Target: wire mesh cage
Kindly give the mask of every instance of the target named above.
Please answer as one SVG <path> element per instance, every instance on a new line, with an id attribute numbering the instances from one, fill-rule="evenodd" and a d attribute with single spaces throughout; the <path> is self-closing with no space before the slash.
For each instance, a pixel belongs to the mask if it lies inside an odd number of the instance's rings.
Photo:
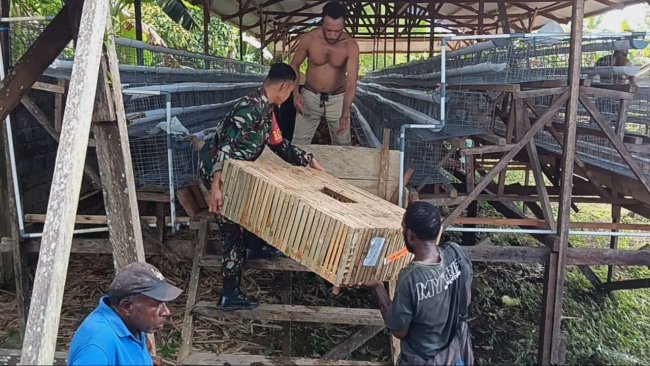
<path id="1" fill-rule="evenodd" d="M 169 187 L 170 175 L 170 168 L 168 158 L 167 136 L 163 134 L 130 139 L 130 145 L 136 186 L 148 190 L 157 190 Z M 193 184 L 198 179 L 198 152 L 194 151 L 190 142 L 173 137 L 170 146 L 172 157 L 172 172 L 174 187 L 178 188 Z"/>
<path id="2" fill-rule="evenodd" d="M 432 125 L 432 129 L 406 129 L 404 149 L 405 153 L 405 169 L 414 168 L 414 174 L 409 184 L 413 185 L 449 182 L 445 169 L 453 169 L 453 164 L 446 158 L 450 147 L 442 140 L 438 138 L 439 134 Z M 383 128 L 391 129 L 390 144 L 391 149 L 399 149 L 399 142 L 400 130 L 403 125 L 412 123 L 406 115 L 395 110 L 395 106 L 386 103 L 370 94 L 359 94 L 357 98 L 356 104 L 360 112 L 368 122 L 373 132 L 379 139 L 383 138 Z"/>

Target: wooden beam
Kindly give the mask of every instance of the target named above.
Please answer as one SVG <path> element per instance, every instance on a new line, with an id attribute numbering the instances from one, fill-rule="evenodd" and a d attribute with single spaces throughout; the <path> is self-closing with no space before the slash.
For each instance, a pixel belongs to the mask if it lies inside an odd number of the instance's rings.
<path id="1" fill-rule="evenodd" d="M 49 120 L 38 106 L 29 96 L 25 95 L 21 100 L 21 103 L 34 118 L 58 144 L 60 136 Z M 84 163 L 84 173 L 91 182 L 94 187 L 101 187 L 101 180 L 99 174 L 91 167 L 86 163 Z"/>
<path id="2" fill-rule="evenodd" d="M 97 85 L 97 79 L 105 28 L 109 12 L 109 4 L 105 1 L 84 1 L 69 92 L 69 99 L 66 107 L 51 189 L 47 212 L 51 215 L 45 223 L 41 250 L 35 277 L 33 293 L 23 346 L 21 364 L 51 364 L 54 358 L 63 294 L 74 227 L 74 218 L 77 208 L 88 138 Z M 50 58 L 47 53 L 60 44 L 62 49 L 69 41 L 69 23 L 59 26 L 60 33 L 53 39 L 46 40 L 51 44 L 45 44 L 42 35 L 32 47 L 41 45 L 31 51 L 39 57 L 33 62 L 38 65 L 44 62 L 43 71 L 56 55 Z M 22 78 L 15 77 L 3 85 L 5 89 Z M 32 77 L 23 84 L 31 85 L 36 78 L 32 75 L 25 75 Z M 68 22 L 68 18 L 59 14 L 59 23 Z M 23 95 L 15 94 L 15 105 Z M 5 104 L 4 112 L 12 108 Z M 52 22 L 48 28 L 58 24 Z M 2 98 L 3 101 L 11 98 Z M 18 74 L 25 76 L 24 72 Z"/>
<path id="3" fill-rule="evenodd" d="M 580 86 L 580 58 L 582 47 L 582 38 L 585 0 L 576 0 L 573 5 L 572 12 L 569 64 L 569 100 L 567 104 L 566 123 L 567 127 L 564 136 L 564 149 L 562 165 L 561 195 L 562 199 L 558 212 L 557 238 L 554 243 L 545 270 L 543 305 L 538 352 L 538 364 L 564 364 L 565 342 L 560 329 L 564 286 L 566 272 L 567 252 L 569 237 L 569 229 L 574 163 L 576 152 L 576 128 Z"/>
<path id="4" fill-rule="evenodd" d="M 279 366 L 290 365 L 313 366 L 331 365 L 332 366 L 389 366 L 385 363 L 368 361 L 330 360 L 324 362 L 320 359 L 301 358 L 279 357 L 251 355 L 218 354 L 207 352 L 194 352 L 185 360 L 184 365 L 200 365 L 223 366 L 239 365 L 240 366 Z"/>
<path id="5" fill-rule="evenodd" d="M 575 159 L 575 163 L 582 170 L 592 183 L 596 189 L 600 192 L 603 197 L 610 197 L 610 193 L 605 189 L 603 188 L 603 184 L 594 176 L 588 166 L 576 155 L 574 158 Z M 547 126 L 547 130 L 556 141 L 560 147 L 563 147 L 564 142 L 562 137 L 552 125 L 551 126 Z M 531 99 L 525 99 L 526 103 L 533 113 L 538 117 L 542 114 L 535 105 Z"/>
<path id="6" fill-rule="evenodd" d="M 258 8 L 263 9 L 270 6 L 274 5 L 283 1 L 284 0 L 268 0 L 258 6 L 254 6 L 248 7 L 248 3 L 244 4 L 240 4 L 239 10 L 235 13 L 221 17 L 223 21 L 226 21 L 241 17 L 258 9 Z M 305 8 L 300 8 L 300 11 L 311 8 L 307 7 Z M 238 2 L 241 3 L 243 0 Z"/>
<path id="7" fill-rule="evenodd" d="M 191 276 L 188 284 L 186 305 L 184 310 L 183 323 L 181 333 L 181 342 L 177 358 L 178 363 L 182 363 L 189 355 L 192 349 L 192 341 L 194 329 L 194 319 L 192 310 L 198 298 L 199 283 L 201 260 L 205 252 L 205 248 L 207 240 L 207 233 L 208 229 L 207 220 L 203 219 L 199 223 L 199 228 L 196 233 L 197 238 L 194 258 L 192 264 Z"/>
<path id="8" fill-rule="evenodd" d="M 122 96 L 118 62 L 114 44 L 112 25 L 109 22 L 104 50 L 104 55 L 100 64 L 99 75 L 93 120 L 93 131 L 96 143 L 96 149 L 103 191 L 104 205 L 108 221 L 109 239 L 112 245 L 115 268 L 117 272 L 132 262 L 145 262 L 142 234 L 139 218 L 130 148 L 128 137 L 126 118 Z"/>
<path id="9" fill-rule="evenodd" d="M 579 100 L 592 118 L 599 126 L 616 149 L 621 155 L 624 160 L 628 165 L 648 193 L 650 193 L 650 183 L 638 164 L 627 149 L 622 141 L 612 130 L 606 120 L 598 110 L 582 91 L 580 91 Z"/>
<path id="10" fill-rule="evenodd" d="M 31 294 L 30 287 L 29 273 L 23 248 L 20 244 L 20 240 L 15 191 L 13 171 L 9 163 L 11 161 L 7 129 L 5 125 L 0 125 L 0 153 L 2 158 L 0 162 L 0 205 L 3 209 L 0 215 L 0 236 L 3 242 L 6 240 L 10 246 L 7 252 L 0 254 L 3 269 L 6 273 L 4 280 L 15 282 L 15 289 L 17 306 L 18 330 L 21 341 L 24 335 Z M 3 11 L 8 10 L 4 5 L 9 5 L 3 2 Z M 13 269 L 13 279 L 10 277 Z M 6 44 L 3 44 L 3 51 Z"/>
<path id="11" fill-rule="evenodd" d="M 34 89 L 48 92 L 58 94 L 65 94 L 65 87 L 62 86 L 57 84 L 53 84 L 37 81 L 32 85 L 32 89 Z"/>
<path id="12" fill-rule="evenodd" d="M 484 34 L 484 25 L 485 9 L 484 11 L 485 0 L 479 0 L 478 19 L 478 34 Z"/>
<path id="13" fill-rule="evenodd" d="M 265 321 L 284 321 L 317 323 L 340 324 L 360 325 L 385 326 L 383 319 L 378 309 L 345 308 L 293 305 L 261 304 L 258 308 L 251 310 L 245 310 L 225 311 L 218 309 L 214 302 L 205 302 L 203 301 L 196 304 L 194 310 L 195 314 L 210 317 L 232 317 Z"/>
<path id="14" fill-rule="evenodd" d="M 567 265 L 605 265 L 628 266 L 648 266 L 650 262 L 650 251 L 600 249 L 568 248 Z M 480 245 L 480 247 L 474 246 L 464 246 L 463 249 L 472 261 L 477 262 L 541 263 L 545 262 L 549 252 L 549 248 Z M 73 239 L 73 253 L 90 254 L 111 254 L 110 244 L 107 239 Z M 281 259 L 277 260 L 258 260 L 245 263 L 244 268 L 249 268 L 280 271 L 310 271 L 291 260 Z M 194 254 L 194 241 L 186 240 L 169 240 L 168 244 L 174 253 L 188 259 L 192 258 Z M 218 267 L 223 263 L 221 256 L 205 256 L 200 265 Z M 38 241 L 33 240 L 22 243 L 26 253 L 38 253 L 40 246 Z M 157 245 L 147 244 L 146 249 L 148 255 L 164 255 Z M 12 251 L 10 239 L 0 243 L 0 252 L 8 252 Z"/>
<path id="15" fill-rule="evenodd" d="M 385 329 L 385 326 L 381 325 L 382 326 L 364 326 L 348 338 L 324 354 L 320 359 L 327 360 L 341 360 L 345 359 L 353 353 L 356 350 L 368 341 Z"/>
<path id="16" fill-rule="evenodd" d="M 509 144 L 501 146 L 497 145 L 489 145 L 471 148 L 464 148 L 460 149 L 460 153 L 464 156 L 477 155 L 492 153 L 498 153 L 510 151 L 515 145 L 513 144 Z"/>
<path id="17" fill-rule="evenodd" d="M 60 133 L 62 124 L 64 106 L 65 92 L 62 94 L 55 94 L 54 99 L 55 97 L 54 118 L 54 128 L 57 133 Z M 60 86 L 65 90 L 67 89 L 67 79 L 59 79 L 56 83 Z"/>
<path id="18" fill-rule="evenodd" d="M 489 171 L 485 177 L 479 182 L 474 190 L 468 194 L 467 198 L 460 204 L 447 216 L 443 222 L 443 227 L 447 226 L 473 201 L 476 196 L 478 196 L 497 175 L 517 154 L 534 136 L 538 132 L 542 129 L 547 122 L 551 120 L 560 109 L 562 105 L 569 97 L 568 93 L 564 93 L 553 103 L 549 107 L 542 117 L 539 118 L 515 145 L 510 151 L 508 151 L 495 167 Z"/>
<path id="19" fill-rule="evenodd" d="M 210 0 L 203 0 L 203 44 L 204 54 L 210 55 L 209 40 L 209 36 L 210 12 Z"/>
<path id="20" fill-rule="evenodd" d="M 380 162 L 378 182 L 378 186 L 377 195 L 382 198 L 388 199 L 388 193 L 387 189 L 388 185 L 388 180 L 389 164 L 390 134 L 391 130 L 387 128 L 383 128 L 383 139 L 381 152 L 380 157 Z"/>
<path id="21" fill-rule="evenodd" d="M 108 219 L 106 215 L 77 215 L 75 218 L 75 224 L 94 225 L 104 225 L 108 224 Z M 25 222 L 32 223 L 42 223 L 47 221 L 47 215 L 39 214 L 25 214 Z M 148 225 L 155 225 L 157 220 L 156 216 L 140 216 L 139 221 L 141 220 Z M 177 223 L 189 223 L 191 219 L 188 217 L 184 217 L 180 216 L 182 217 L 177 217 Z M 168 215 L 165 219 L 165 224 L 167 225 L 171 222 L 171 218 Z"/>
<path id="22" fill-rule="evenodd" d="M 77 13 L 81 10 L 81 6 L 77 1 L 67 3 L 43 31 L 21 58 L 14 66 L 13 71 L 7 75 L 0 84 L 0 120 L 4 120 L 7 115 L 15 108 L 22 98 L 72 39 L 72 29 L 71 25 Z"/>
<path id="23" fill-rule="evenodd" d="M 600 290 L 608 292 L 612 291 L 621 290 L 628 290 L 635 289 L 650 288 L 650 278 L 646 278 L 644 279 L 638 279 L 626 280 L 610 282 L 602 284 Z"/>
<path id="24" fill-rule="evenodd" d="M 534 177 L 535 183 L 540 201 L 540 205 L 544 214 L 544 218 L 548 226 L 551 230 L 555 230 L 556 228 L 555 220 L 552 206 L 551 206 L 548 193 L 546 186 L 538 153 L 534 140 L 531 140 L 526 146 L 532 172 Z M 521 121 L 523 128 L 530 128 L 530 121 L 527 110 L 524 106 L 523 100 L 519 99 L 515 99 L 515 107 L 517 116 Z"/>
<path id="25" fill-rule="evenodd" d="M 508 34 L 511 33 L 510 30 L 510 24 L 508 18 L 506 9 L 505 2 L 504 0 L 498 0 L 497 2 L 499 14 L 499 18 L 501 22 L 501 27 L 504 34 Z"/>

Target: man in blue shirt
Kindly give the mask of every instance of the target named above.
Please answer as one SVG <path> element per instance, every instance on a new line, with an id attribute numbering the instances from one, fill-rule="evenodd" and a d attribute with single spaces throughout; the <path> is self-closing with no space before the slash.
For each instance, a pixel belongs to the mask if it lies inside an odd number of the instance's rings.
<path id="1" fill-rule="evenodd" d="M 108 290 L 108 295 L 101 298 L 98 306 L 83 322 L 73 337 L 68 358 L 68 365 L 154 365 L 148 350 L 146 334 L 161 330 L 170 313 L 165 303 L 177 298 L 182 290 L 168 283 L 158 269 L 148 263 L 136 262 L 127 266 L 117 274 Z"/>

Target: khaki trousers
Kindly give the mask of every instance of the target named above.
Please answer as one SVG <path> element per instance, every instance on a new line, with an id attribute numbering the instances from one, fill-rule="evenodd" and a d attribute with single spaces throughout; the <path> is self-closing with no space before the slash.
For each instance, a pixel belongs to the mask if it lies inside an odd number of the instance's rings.
<path id="1" fill-rule="evenodd" d="M 294 134 L 292 143 L 298 145 L 310 144 L 317 129 L 320 123 L 321 117 L 324 116 L 328 124 L 331 140 L 333 145 L 350 145 L 351 141 L 350 132 L 349 128 L 345 134 L 339 135 L 337 132 L 339 128 L 339 122 L 342 112 L 344 97 L 344 93 L 329 96 L 329 100 L 321 105 L 320 95 L 304 88 L 301 93 L 303 101 L 304 114 L 297 113 L 296 118 Z"/>

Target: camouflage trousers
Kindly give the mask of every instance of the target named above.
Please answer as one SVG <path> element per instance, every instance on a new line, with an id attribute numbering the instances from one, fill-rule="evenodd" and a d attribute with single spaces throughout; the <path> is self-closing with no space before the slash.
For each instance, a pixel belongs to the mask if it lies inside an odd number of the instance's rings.
<path id="1" fill-rule="evenodd" d="M 222 217 L 218 216 L 217 221 L 223 239 L 224 249 L 222 267 L 222 274 L 224 278 L 236 276 L 241 276 L 241 269 L 246 257 L 247 242 L 251 241 L 255 236 L 251 233 L 235 223 Z"/>

